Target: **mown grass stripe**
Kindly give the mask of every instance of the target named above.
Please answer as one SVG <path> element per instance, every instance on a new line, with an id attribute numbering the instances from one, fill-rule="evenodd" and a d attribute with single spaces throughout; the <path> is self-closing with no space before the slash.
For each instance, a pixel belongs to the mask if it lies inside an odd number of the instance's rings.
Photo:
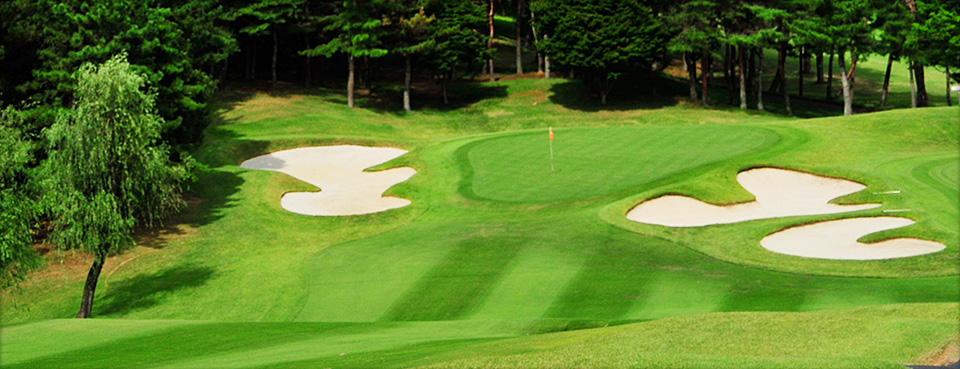
<path id="1" fill-rule="evenodd" d="M 472 312 L 490 293 L 493 288 L 523 247 L 523 239 L 514 237 L 493 236 L 472 238 L 461 242 L 447 254 L 446 258 L 418 280 L 394 305 L 382 320 L 390 321 L 449 320 L 461 318 Z"/>
<path id="2" fill-rule="evenodd" d="M 473 319 L 503 319 L 507 317 L 514 319 L 539 319 L 547 311 L 569 281 L 582 269 L 583 259 L 577 255 L 550 247 L 550 245 L 536 245 L 532 247 L 528 246 L 518 257 L 477 311 L 469 317 Z"/>
<path id="3" fill-rule="evenodd" d="M 16 368 L 86 368 L 129 367 L 134 368 L 179 366 L 182 361 L 229 353 L 244 353 L 256 348 L 312 339 L 319 337 L 355 334 L 370 330 L 369 326 L 345 324 L 315 323 L 202 323 L 174 327 L 149 332 L 140 336 L 122 338 L 107 342 L 100 340 L 100 336 L 79 332 L 73 333 L 87 338 L 91 344 L 82 345 L 74 349 L 50 355 L 45 355 L 11 365 L 5 362 L 3 367 Z M 140 321 L 136 323 L 145 326 L 157 325 L 164 326 L 163 322 Z"/>

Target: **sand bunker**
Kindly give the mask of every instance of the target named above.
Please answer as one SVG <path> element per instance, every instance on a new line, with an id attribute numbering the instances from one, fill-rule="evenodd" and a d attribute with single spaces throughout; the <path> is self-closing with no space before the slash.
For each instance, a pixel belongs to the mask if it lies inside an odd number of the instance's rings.
<path id="1" fill-rule="evenodd" d="M 740 172 L 736 177 L 741 186 L 756 197 L 756 201 L 726 206 L 717 206 L 684 196 L 670 195 L 657 198 L 641 203 L 627 213 L 627 218 L 637 222 L 675 227 L 694 227 L 718 224 L 727 224 L 759 219 L 782 217 L 843 213 L 879 207 L 880 204 L 844 205 L 829 204 L 830 200 L 862 190 L 865 186 L 855 182 L 794 171 L 774 168 L 757 168 Z"/>
<path id="2" fill-rule="evenodd" d="M 284 173 L 320 188 L 321 192 L 288 192 L 281 197 L 281 205 L 284 209 L 296 213 L 315 216 L 341 216 L 366 214 L 380 212 L 409 205 L 410 200 L 394 197 L 382 197 L 383 192 L 395 184 L 405 181 L 416 173 L 415 169 L 408 167 L 394 168 L 377 172 L 362 172 L 367 168 L 386 162 L 405 154 L 405 150 L 393 148 L 381 148 L 346 145 L 311 147 L 280 151 L 246 160 L 240 166 L 244 168 L 274 171 Z"/>
<path id="3" fill-rule="evenodd" d="M 784 254 L 812 258 L 847 260 L 874 260 L 907 257 L 933 253 L 943 250 L 945 246 L 940 243 L 912 238 L 893 239 L 870 244 L 860 243 L 856 240 L 863 236 L 881 231 L 903 227 L 914 223 L 913 220 L 896 217 L 871 217 L 846 219 L 823 222 L 789 228 L 769 235 L 761 240 L 761 245 L 768 250 Z"/>

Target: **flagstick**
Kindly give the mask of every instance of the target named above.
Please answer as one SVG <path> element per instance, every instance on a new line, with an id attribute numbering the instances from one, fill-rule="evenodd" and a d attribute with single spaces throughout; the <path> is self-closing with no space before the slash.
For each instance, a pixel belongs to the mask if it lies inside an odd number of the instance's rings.
<path id="1" fill-rule="evenodd" d="M 554 172 L 554 158 L 552 146 L 553 136 L 552 127 L 550 127 L 549 130 L 549 140 L 550 154 L 551 174 L 555 173 Z"/>

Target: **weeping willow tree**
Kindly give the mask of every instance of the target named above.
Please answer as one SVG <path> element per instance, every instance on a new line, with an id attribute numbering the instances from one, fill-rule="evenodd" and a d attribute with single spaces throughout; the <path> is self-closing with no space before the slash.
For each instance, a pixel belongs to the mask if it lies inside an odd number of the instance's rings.
<path id="1" fill-rule="evenodd" d="M 144 92 L 144 77 L 133 71 L 124 54 L 120 54 L 100 65 L 85 64 L 78 70 L 78 85 L 74 106 L 60 114 L 47 132 L 48 138 L 53 146 L 45 168 L 46 195 L 54 223 L 54 230 L 48 238 L 59 247 L 78 249 L 93 255 L 93 261 L 87 277 L 77 318 L 90 318 L 99 276 L 107 257 L 133 245 L 132 233 L 135 229 L 156 226 L 162 220 L 184 206 L 179 194 L 181 184 L 190 177 L 189 171 L 192 160 L 188 158 L 180 164 L 170 163 L 167 147 L 159 144 L 162 120 L 155 111 L 155 94 Z"/>

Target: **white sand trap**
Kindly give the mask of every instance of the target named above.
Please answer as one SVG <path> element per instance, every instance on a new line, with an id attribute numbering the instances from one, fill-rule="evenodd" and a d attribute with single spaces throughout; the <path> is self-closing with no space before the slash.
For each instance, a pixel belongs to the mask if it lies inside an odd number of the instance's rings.
<path id="1" fill-rule="evenodd" d="M 933 253 L 943 250 L 946 246 L 936 242 L 912 238 L 892 239 L 870 244 L 856 242 L 860 237 L 881 231 L 903 227 L 915 223 L 910 219 L 895 217 L 870 217 L 835 220 L 788 228 L 765 237 L 760 242 L 763 247 L 771 251 L 784 254 L 812 258 L 847 260 L 874 260 L 907 257 Z"/>
<path id="2" fill-rule="evenodd" d="M 382 148 L 345 145 L 301 148 L 280 151 L 246 160 L 240 164 L 243 168 L 273 171 L 284 173 L 320 188 L 321 192 L 288 192 L 281 197 L 281 206 L 291 212 L 314 216 L 342 216 L 374 213 L 402 207 L 411 204 L 410 200 L 394 197 L 382 197 L 383 192 L 395 184 L 405 181 L 416 173 L 415 169 L 408 167 L 394 168 L 377 172 L 362 172 L 367 168 L 389 161 L 406 153 L 407 151 L 395 148 Z"/>
<path id="3" fill-rule="evenodd" d="M 737 179 L 744 189 L 753 194 L 756 199 L 752 202 L 723 206 L 712 205 L 690 197 L 674 195 L 663 196 L 639 204 L 627 213 L 627 218 L 637 222 L 675 227 L 695 227 L 718 224 L 727 224 L 759 219 L 808 215 L 834 214 L 874 208 L 882 204 L 840 205 L 828 203 L 833 199 L 865 189 L 865 185 L 846 180 L 825 177 L 789 170 L 773 168 L 758 168 L 739 172 Z"/>

